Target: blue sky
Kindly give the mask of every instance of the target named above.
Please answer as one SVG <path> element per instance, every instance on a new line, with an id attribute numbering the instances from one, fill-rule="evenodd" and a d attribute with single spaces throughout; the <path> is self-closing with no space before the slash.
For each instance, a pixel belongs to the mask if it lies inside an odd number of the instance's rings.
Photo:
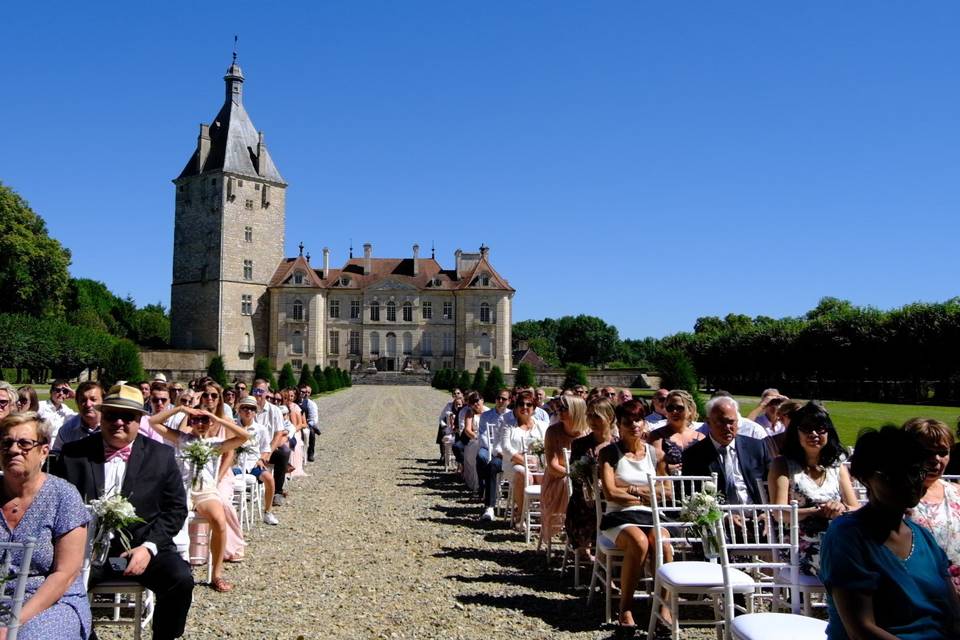
<path id="1" fill-rule="evenodd" d="M 171 183 L 193 151 L 199 122 L 210 122 L 223 100 L 223 81 L 236 32 L 245 80 L 245 104 L 288 184 L 286 247 L 291 256 L 301 239 L 315 257 L 326 244 L 336 265 L 346 260 L 349 243 L 372 242 L 376 256 L 406 256 L 415 241 L 449 267 L 454 250 L 490 245 L 492 262 L 517 290 L 513 320 L 582 313 L 602 316 L 626 337 L 660 336 L 691 328 L 697 316 L 733 313 L 779 317 L 802 314 L 826 294 L 884 308 L 919 300 L 943 300 L 960 293 L 953 249 L 960 231 L 960 5 L 954 3 L 350 2 L 328 3 L 163 3 L 150 8 L 136 3 L 15 3 L 6 7 L 0 31 L 0 121 L 3 125 L 0 179 L 23 195 L 73 254 L 72 275 L 105 281 L 112 290 L 142 302 L 169 301 L 174 190 Z"/>

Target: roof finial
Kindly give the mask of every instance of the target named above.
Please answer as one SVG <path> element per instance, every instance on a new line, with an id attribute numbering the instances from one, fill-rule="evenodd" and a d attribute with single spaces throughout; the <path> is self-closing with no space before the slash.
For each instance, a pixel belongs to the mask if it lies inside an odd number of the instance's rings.
<path id="1" fill-rule="evenodd" d="M 435 244 L 433 240 L 431 243 L 431 258 L 434 259 L 435 259 Z"/>
<path id="2" fill-rule="evenodd" d="M 232 57 L 234 63 L 236 63 L 237 57 L 238 35 L 235 34 L 234 39 L 234 45 Z"/>
<path id="3" fill-rule="evenodd" d="M 298 246 L 299 248 L 299 254 L 302 258 L 303 255 L 304 245 L 305 244 L 301 241 Z"/>
<path id="4" fill-rule="evenodd" d="M 311 256 L 309 252 L 307 252 L 305 257 L 307 262 L 310 263 Z"/>
<path id="5" fill-rule="evenodd" d="M 353 257 L 353 252 L 352 237 L 350 240 L 349 255 L 350 259 L 354 258 Z"/>

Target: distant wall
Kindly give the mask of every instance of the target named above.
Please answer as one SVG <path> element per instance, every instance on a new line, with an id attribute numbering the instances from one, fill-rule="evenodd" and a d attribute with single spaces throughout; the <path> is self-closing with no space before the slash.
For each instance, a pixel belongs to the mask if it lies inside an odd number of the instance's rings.
<path id="1" fill-rule="evenodd" d="M 586 373 L 591 387 L 609 386 L 618 387 L 645 388 L 656 388 L 659 384 L 659 376 L 649 375 L 644 369 L 587 369 Z M 539 386 L 561 388 L 566 376 L 566 369 L 548 369 L 535 372 Z M 508 385 L 512 385 L 514 380 L 514 373 L 505 374 L 505 380 Z"/>

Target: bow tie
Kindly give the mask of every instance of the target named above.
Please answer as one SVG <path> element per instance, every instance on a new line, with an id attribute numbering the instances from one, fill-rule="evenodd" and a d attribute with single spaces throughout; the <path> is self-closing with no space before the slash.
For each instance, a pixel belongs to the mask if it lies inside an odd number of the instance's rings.
<path id="1" fill-rule="evenodd" d="M 131 454 L 131 445 L 129 444 L 124 447 L 118 449 L 105 444 L 104 450 L 105 456 L 105 461 L 109 461 L 115 458 L 121 458 L 124 462 L 128 461 Z"/>

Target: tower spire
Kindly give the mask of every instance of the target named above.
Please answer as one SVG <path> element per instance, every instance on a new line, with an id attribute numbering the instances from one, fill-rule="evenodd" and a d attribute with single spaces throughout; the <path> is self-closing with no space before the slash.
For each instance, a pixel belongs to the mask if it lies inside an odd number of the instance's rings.
<path id="1" fill-rule="evenodd" d="M 224 78 L 226 85 L 226 95 L 225 99 L 228 104 L 231 100 L 236 105 L 242 105 L 242 85 L 244 81 L 244 77 L 240 67 L 237 62 L 237 48 L 238 36 L 235 35 L 234 48 L 232 56 L 232 62 Z"/>
<path id="2" fill-rule="evenodd" d="M 235 33 L 234 40 L 234 44 L 232 56 L 232 60 L 235 65 L 237 58 L 238 34 L 237 36 Z"/>

